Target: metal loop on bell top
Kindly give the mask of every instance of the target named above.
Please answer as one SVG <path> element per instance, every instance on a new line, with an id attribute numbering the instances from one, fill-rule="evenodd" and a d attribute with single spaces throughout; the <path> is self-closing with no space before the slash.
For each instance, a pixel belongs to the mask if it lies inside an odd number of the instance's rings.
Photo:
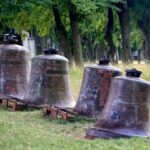
<path id="1" fill-rule="evenodd" d="M 2 40 L 4 44 L 17 44 L 19 41 L 18 37 L 16 35 L 9 33 L 5 33 L 7 34 L 3 34 L 3 40 Z"/>
<path id="2" fill-rule="evenodd" d="M 131 77 L 135 77 L 139 78 L 142 73 L 143 72 L 136 70 L 138 69 L 133 68 L 132 69 L 128 69 L 124 70 L 126 71 L 126 76 Z"/>
<path id="3" fill-rule="evenodd" d="M 44 50 L 44 54 L 47 55 L 58 54 L 58 50 L 51 48 L 46 49 Z"/>
<path id="4" fill-rule="evenodd" d="M 110 61 L 110 59 L 109 59 L 105 56 L 104 56 L 100 58 L 99 61 L 99 65 L 108 65 Z"/>

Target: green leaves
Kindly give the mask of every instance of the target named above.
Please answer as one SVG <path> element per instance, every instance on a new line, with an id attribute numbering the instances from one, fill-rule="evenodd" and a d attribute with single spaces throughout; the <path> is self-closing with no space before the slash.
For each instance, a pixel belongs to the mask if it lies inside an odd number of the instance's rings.
<path id="1" fill-rule="evenodd" d="M 95 10 L 96 10 L 97 6 L 96 6 L 94 1 L 88 0 L 71 0 L 71 1 L 76 7 L 79 13 L 81 11 L 82 13 L 82 11 L 87 13 L 92 11 Z"/>
<path id="2" fill-rule="evenodd" d="M 53 0 L 27 0 L 27 3 L 36 5 L 37 6 L 41 5 L 45 7 L 49 7 L 53 4 Z"/>
<path id="3" fill-rule="evenodd" d="M 80 32 L 83 39 L 87 37 L 91 38 L 94 45 L 97 45 L 104 41 L 104 36 L 106 28 L 107 20 L 107 8 L 109 7 L 113 8 L 114 11 L 119 10 L 116 6 L 117 3 L 121 2 L 125 3 L 128 0 L 62 0 L 8 0 L 0 0 L 0 23 L 16 29 L 19 31 L 24 30 L 30 30 L 34 28 L 38 34 L 42 37 L 49 35 L 52 35 L 56 40 L 57 35 L 57 31 L 53 14 L 52 10 L 52 6 L 57 7 L 61 16 L 61 19 L 69 37 L 68 40 L 72 39 L 71 38 L 71 32 L 69 14 L 69 9 L 77 11 L 78 15 L 78 20 L 80 27 Z M 149 0 L 145 0 L 143 5 L 143 0 L 134 0 L 136 3 L 135 8 L 136 6 L 138 11 L 144 10 L 143 12 L 149 13 L 148 9 L 150 4 Z M 115 45 L 119 46 L 120 42 L 120 30 L 117 20 L 115 23 L 114 39 L 117 44 Z"/>
<path id="4" fill-rule="evenodd" d="M 48 8 L 43 7 L 45 6 L 40 5 L 38 6 L 32 6 L 32 10 L 31 12 L 29 11 L 23 11 L 19 13 L 18 14 L 14 20 L 13 26 L 19 31 L 24 30 L 30 30 L 34 27 L 37 31 L 40 36 L 42 37 L 47 35 L 48 33 L 49 35 L 50 30 L 52 30 L 54 26 L 54 20 L 52 11 Z"/>

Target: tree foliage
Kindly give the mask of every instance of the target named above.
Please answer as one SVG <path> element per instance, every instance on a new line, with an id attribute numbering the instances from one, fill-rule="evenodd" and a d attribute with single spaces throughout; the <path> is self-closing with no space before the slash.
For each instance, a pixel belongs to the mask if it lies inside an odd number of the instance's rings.
<path id="1" fill-rule="evenodd" d="M 68 45 L 68 50 L 74 55 L 76 52 L 73 47 L 73 32 L 71 24 L 71 19 L 68 13 L 71 11 L 77 14 L 76 22 L 79 27 L 79 35 L 81 36 L 82 50 L 84 54 L 84 57 L 89 57 L 92 53 L 92 56 L 95 60 L 97 51 L 102 51 L 101 46 L 107 53 L 109 46 L 105 39 L 105 35 L 107 27 L 108 17 L 107 13 L 108 8 L 112 8 L 114 17 L 113 26 L 112 38 L 115 44 L 116 49 L 120 49 L 122 40 L 121 32 L 121 28 L 119 23 L 119 19 L 117 13 L 122 11 L 118 5 L 119 4 L 128 4 L 130 9 L 131 23 L 131 47 L 135 47 L 139 48 L 142 47 L 143 42 L 143 38 L 141 33 L 138 27 L 142 24 L 146 30 L 150 30 L 150 4 L 149 0 L 96 0 L 34 0 L 6 0 L 4 1 L 0 0 L 0 27 L 3 32 L 5 27 L 15 28 L 19 33 L 23 30 L 31 31 L 33 28 L 40 37 L 51 37 L 54 43 L 60 43 L 56 46 L 61 48 L 61 40 L 59 30 L 54 15 L 53 8 L 56 7 L 60 16 L 60 20 L 62 23 L 62 27 L 64 31 L 66 40 L 66 44 Z"/>

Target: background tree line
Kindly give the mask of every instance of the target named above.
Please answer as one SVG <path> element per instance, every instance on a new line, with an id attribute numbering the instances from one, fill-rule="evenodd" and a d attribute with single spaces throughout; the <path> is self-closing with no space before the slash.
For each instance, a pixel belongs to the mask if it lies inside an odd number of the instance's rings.
<path id="1" fill-rule="evenodd" d="M 149 62 L 150 58 L 150 4 L 149 0 L 80 0 L 13 0 L 6 0 L 4 1 L 0 0 L 0 29 L 1 33 L 6 32 L 8 28 L 14 28 L 19 34 L 23 30 L 29 31 L 29 32 L 34 38 L 38 38 L 42 46 L 40 48 L 38 41 L 36 44 L 38 50 L 54 45 L 58 48 L 60 52 L 64 54 L 69 59 L 71 64 L 74 60 L 77 66 L 83 66 L 83 61 L 86 60 L 94 61 L 100 56 L 106 54 L 114 63 L 116 60 L 116 52 L 119 52 L 121 58 L 124 63 L 129 63 L 132 61 L 132 57 L 131 52 L 137 49 L 143 49 L 144 51 L 145 57 Z M 47 45 L 46 39 L 51 39 L 51 45 Z"/>

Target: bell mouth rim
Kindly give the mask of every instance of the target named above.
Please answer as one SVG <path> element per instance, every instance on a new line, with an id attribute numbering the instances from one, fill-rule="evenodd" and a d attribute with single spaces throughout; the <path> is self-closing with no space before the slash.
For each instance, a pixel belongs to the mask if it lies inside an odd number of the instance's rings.
<path id="1" fill-rule="evenodd" d="M 70 109 L 75 107 L 75 102 L 74 101 L 68 104 L 60 104 L 54 103 L 52 104 L 44 102 L 42 103 L 36 103 L 31 101 L 27 98 L 28 99 L 24 99 L 24 102 L 25 100 L 28 105 L 39 106 L 49 106 L 58 108 L 63 109 L 61 108 Z"/>
<path id="2" fill-rule="evenodd" d="M 109 130 L 111 129 L 103 128 L 96 127 L 92 127 L 88 129 L 87 130 L 85 138 L 90 139 L 101 138 L 105 139 L 114 138 L 114 139 L 121 138 L 126 138 L 137 137 L 141 137 L 145 138 L 150 137 L 150 133 L 149 135 L 135 135 L 122 133 L 115 131 Z M 97 134 L 97 136 L 95 133 L 95 136 L 93 132 L 95 132 L 96 130 Z M 104 135 L 103 135 L 101 134 L 106 134 Z M 107 134 L 109 135 L 105 135 Z"/>

